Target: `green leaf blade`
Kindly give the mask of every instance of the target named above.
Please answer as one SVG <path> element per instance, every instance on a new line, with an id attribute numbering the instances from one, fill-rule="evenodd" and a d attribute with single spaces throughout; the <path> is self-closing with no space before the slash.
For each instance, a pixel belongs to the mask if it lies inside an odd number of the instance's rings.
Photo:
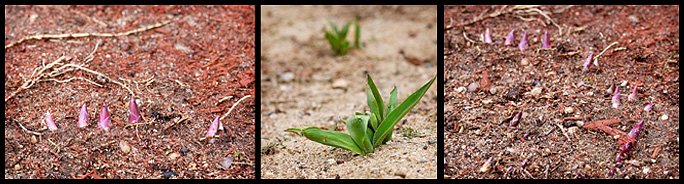
<path id="1" fill-rule="evenodd" d="M 354 141 L 350 135 L 340 132 L 335 131 L 325 130 L 315 127 L 309 127 L 302 130 L 302 133 L 306 138 L 319 143 L 335 147 L 344 149 L 363 155 L 365 155 L 361 149 Z"/>

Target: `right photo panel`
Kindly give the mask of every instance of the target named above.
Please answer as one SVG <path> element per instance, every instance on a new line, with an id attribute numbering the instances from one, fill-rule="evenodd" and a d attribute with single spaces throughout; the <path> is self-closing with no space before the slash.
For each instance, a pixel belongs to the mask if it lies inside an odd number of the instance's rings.
<path id="1" fill-rule="evenodd" d="M 444 179 L 568 179 L 601 178 L 629 179 L 638 178 L 679 179 L 679 6 L 568 6 L 485 5 L 481 6 L 444 6 L 444 161 Z"/>

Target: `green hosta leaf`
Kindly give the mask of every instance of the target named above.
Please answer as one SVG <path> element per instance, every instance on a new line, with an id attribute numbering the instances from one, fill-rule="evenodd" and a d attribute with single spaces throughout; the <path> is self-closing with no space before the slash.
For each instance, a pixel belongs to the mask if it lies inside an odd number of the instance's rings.
<path id="1" fill-rule="evenodd" d="M 347 24 L 343 26 L 341 31 L 337 34 L 339 40 L 344 41 L 342 40 L 346 40 L 346 36 L 347 36 L 350 24 L 349 21 Z"/>
<path id="2" fill-rule="evenodd" d="M 350 119 L 352 120 L 346 122 L 347 130 L 354 141 L 358 146 L 365 154 L 373 152 L 374 148 L 370 140 L 367 135 L 368 124 L 369 116 L 363 115 L 356 115 Z"/>
<path id="3" fill-rule="evenodd" d="M 384 115 L 385 117 L 388 114 L 397 107 L 397 89 L 395 85 L 392 91 L 391 90 L 390 97 L 388 103 L 387 108 Z"/>
<path id="4" fill-rule="evenodd" d="M 366 155 L 361 149 L 354 141 L 350 135 L 340 132 L 335 131 L 325 130 L 315 127 L 304 128 L 301 132 L 306 138 L 319 143 L 335 147 L 345 149 L 362 155 Z"/>
<path id="5" fill-rule="evenodd" d="M 377 104 L 378 109 L 377 114 L 378 115 L 380 115 L 379 120 L 382 121 L 384 120 L 384 107 L 385 109 L 384 103 L 381 96 L 378 91 L 376 86 L 369 74 L 368 76 L 368 84 L 370 89 Z"/>
<path id="6" fill-rule="evenodd" d="M 427 90 L 437 77 L 435 76 L 427 83 L 425 85 L 409 96 L 400 104 L 397 107 L 397 108 L 390 112 L 387 116 L 381 123 L 375 133 L 374 138 L 373 136 L 374 148 L 385 142 L 389 140 L 387 137 L 391 137 L 391 133 L 394 127 L 397 123 L 402 118 L 420 101 Z"/>
<path id="7" fill-rule="evenodd" d="M 359 48 L 360 48 L 360 40 L 359 42 L 360 36 L 360 28 L 358 20 L 358 14 L 355 18 L 354 22 L 355 30 L 354 47 Z"/>

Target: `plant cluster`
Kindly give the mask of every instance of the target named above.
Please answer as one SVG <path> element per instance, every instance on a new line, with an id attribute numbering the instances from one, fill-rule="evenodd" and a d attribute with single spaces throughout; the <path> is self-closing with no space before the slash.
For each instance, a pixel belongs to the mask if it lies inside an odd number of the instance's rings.
<path id="1" fill-rule="evenodd" d="M 346 55 L 350 47 L 350 42 L 345 39 L 348 33 L 349 27 L 351 23 L 347 22 L 341 29 L 338 29 L 337 26 L 332 23 L 332 21 L 329 21 L 330 26 L 332 29 L 331 31 L 326 29 L 325 31 L 325 37 L 328 41 L 336 55 L 341 56 Z M 354 47 L 360 48 L 360 42 L 359 44 L 360 34 L 360 27 L 358 21 L 358 17 L 356 17 L 354 21 L 355 30 Z"/>

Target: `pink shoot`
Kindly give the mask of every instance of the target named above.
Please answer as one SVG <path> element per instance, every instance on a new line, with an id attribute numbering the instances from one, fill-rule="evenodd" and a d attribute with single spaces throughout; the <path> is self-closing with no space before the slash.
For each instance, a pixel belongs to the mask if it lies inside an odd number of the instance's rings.
<path id="1" fill-rule="evenodd" d="M 550 40 L 548 34 L 548 33 L 549 32 L 545 31 L 542 41 L 542 48 L 545 49 L 549 49 L 550 47 Z"/>
<path id="2" fill-rule="evenodd" d="M 55 124 L 53 118 L 50 113 L 51 112 L 47 112 L 46 115 L 44 122 L 48 127 L 50 131 L 51 130 L 53 131 L 58 129 Z"/>
<path id="3" fill-rule="evenodd" d="M 620 98 L 619 88 L 616 87 L 615 90 L 614 94 L 612 98 L 612 104 L 613 108 L 616 108 L 617 109 L 621 103 Z"/>
<path id="4" fill-rule="evenodd" d="M 631 93 L 628 97 L 628 101 L 631 101 L 636 100 L 637 90 L 637 86 L 639 85 L 635 85 Z"/>
<path id="5" fill-rule="evenodd" d="M 107 131 L 109 130 L 110 126 L 110 120 L 111 122 L 110 114 L 106 105 L 106 103 L 103 103 L 103 104 L 99 117 L 98 127 Z"/>
<path id="6" fill-rule="evenodd" d="M 582 71 L 585 72 L 589 70 L 591 62 L 591 58 L 593 57 L 593 53 L 590 53 L 589 57 L 586 59 L 583 65 L 583 67 Z"/>
<path id="7" fill-rule="evenodd" d="M 134 123 L 139 123 L 141 119 L 140 112 L 138 107 L 133 96 L 131 96 L 131 99 L 129 103 L 129 118 L 128 122 L 129 124 Z"/>
<path id="8" fill-rule="evenodd" d="M 205 137 L 211 137 L 217 135 L 217 129 L 220 123 L 219 120 L 219 116 L 217 116 L 213 122 L 211 124 Z"/>
<path id="9" fill-rule="evenodd" d="M 513 127 L 517 126 L 518 123 L 520 119 L 520 117 L 522 113 L 522 111 L 518 113 L 510 122 L 509 127 Z"/>
<path id="10" fill-rule="evenodd" d="M 651 101 L 644 109 L 644 111 L 648 112 L 649 111 L 652 109 L 653 105 L 653 101 Z"/>
<path id="11" fill-rule="evenodd" d="M 485 34 L 485 42 L 488 43 L 492 43 L 491 34 L 489 29 L 487 27 Z"/>
<path id="12" fill-rule="evenodd" d="M 617 161 L 617 162 L 621 162 L 622 158 L 626 153 L 630 151 L 630 149 L 634 143 L 635 142 L 628 142 L 621 146 L 622 151 L 618 154 Z M 636 138 L 638 135 L 640 130 L 642 129 L 644 121 L 642 120 L 633 127 L 628 134 L 628 136 L 636 139 Z"/>
<path id="13" fill-rule="evenodd" d="M 513 38 L 514 40 L 514 29 L 512 29 L 507 36 L 505 40 L 504 45 L 512 45 L 514 41 Z"/>
<path id="14" fill-rule="evenodd" d="M 89 117 L 88 119 L 88 117 L 86 104 L 84 104 L 81 109 L 78 120 L 77 125 L 80 129 L 81 128 L 88 126 Z"/>
<path id="15" fill-rule="evenodd" d="M 527 31 L 525 31 L 521 41 L 518 46 L 521 51 L 524 51 L 527 47 L 528 42 L 527 39 Z"/>
<path id="16" fill-rule="evenodd" d="M 616 87 L 615 81 L 614 80 L 612 84 L 607 91 L 609 93 L 613 93 Z"/>

